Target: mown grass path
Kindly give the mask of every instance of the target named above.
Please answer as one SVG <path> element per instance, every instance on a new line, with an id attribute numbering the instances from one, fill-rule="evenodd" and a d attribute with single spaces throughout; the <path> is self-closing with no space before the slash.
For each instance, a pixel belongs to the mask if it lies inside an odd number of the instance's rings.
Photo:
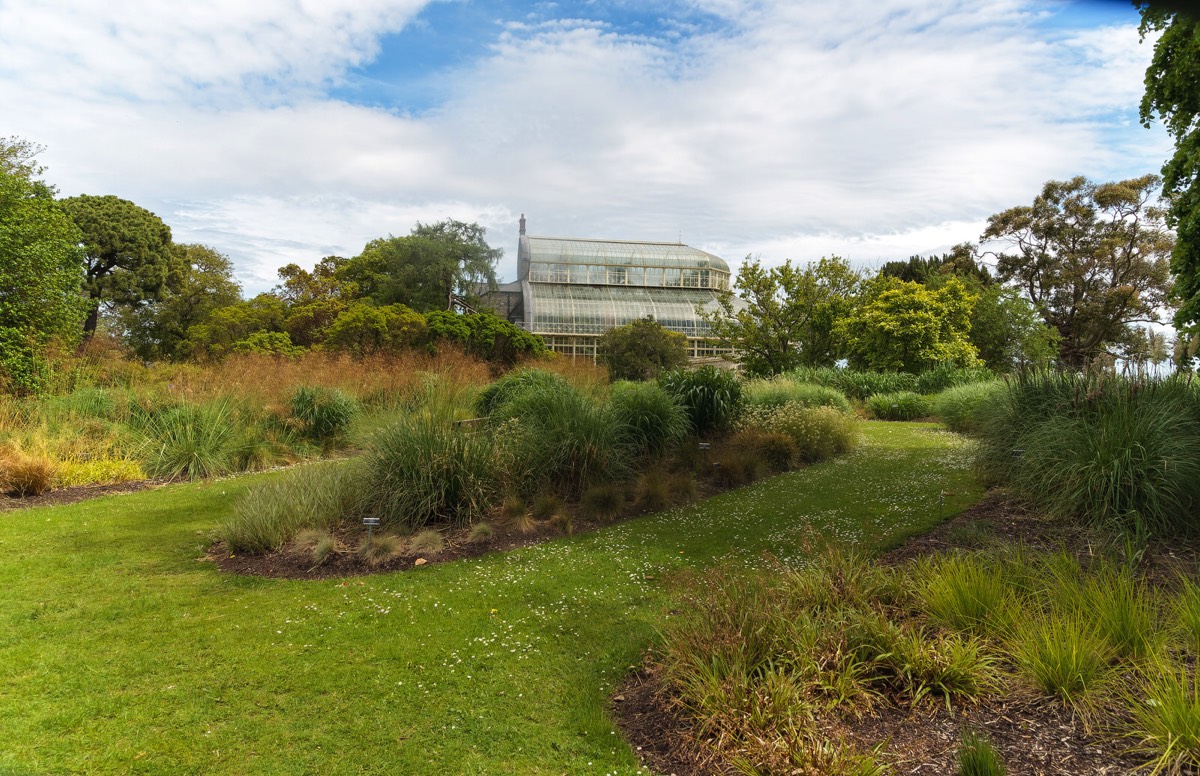
<path id="1" fill-rule="evenodd" d="M 193 485 L 0 515 L 0 773 L 357 773 L 572 774 L 637 773 L 636 761 L 605 714 L 605 698 L 651 641 L 665 612 L 664 579 L 679 568 L 716 562 L 757 563 L 766 550 L 786 560 L 800 560 L 813 537 L 831 537 L 874 547 L 889 545 L 938 522 L 938 492 L 947 490 L 946 518 L 978 499 L 964 441 L 931 425 L 868 423 L 864 446 L 849 456 L 718 496 L 703 503 L 511 553 L 361 579 L 309 582 L 225 576 L 199 559 L 210 534 L 253 478 Z"/>

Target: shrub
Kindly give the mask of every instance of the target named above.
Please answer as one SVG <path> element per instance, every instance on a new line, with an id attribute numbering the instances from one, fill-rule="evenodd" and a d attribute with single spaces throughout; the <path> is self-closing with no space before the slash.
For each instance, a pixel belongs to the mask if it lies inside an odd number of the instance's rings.
<path id="1" fill-rule="evenodd" d="M 786 433 L 775 431 L 768 431 L 756 426 L 739 429 L 730 439 L 729 443 L 733 448 L 750 452 L 758 456 L 775 472 L 783 472 L 789 470 L 799 458 L 797 445 L 794 439 Z"/>
<path id="2" fill-rule="evenodd" d="M 608 369 L 611 380 L 654 380 L 660 373 L 681 368 L 687 363 L 688 357 L 687 339 L 684 335 L 667 329 L 649 317 L 610 329 L 599 337 L 597 344 L 597 361 Z"/>
<path id="3" fill-rule="evenodd" d="M 235 406 L 228 401 L 202 405 L 185 404 L 158 412 L 145 413 L 134 420 L 141 433 L 140 446 L 146 472 L 153 477 L 196 479 L 221 475 L 233 471 L 235 464 L 234 456 L 238 433 L 238 420 Z"/>
<path id="4" fill-rule="evenodd" d="M 303 529 L 329 530 L 348 516 L 357 515 L 359 502 L 358 487 L 361 475 L 356 464 L 344 462 L 326 462 L 297 468 L 250 490 L 237 501 L 231 518 L 218 529 L 218 537 L 223 540 L 230 551 L 255 554 L 279 549 Z"/>
<path id="5" fill-rule="evenodd" d="M 564 389 L 569 387 L 567 380 L 559 375 L 545 370 L 533 368 L 522 368 L 510 372 L 482 390 L 476 398 L 474 408 L 478 417 L 492 417 L 500 408 L 527 391 L 543 388 L 551 388 Z"/>
<path id="6" fill-rule="evenodd" d="M 486 432 L 472 433 L 433 417 L 411 416 L 395 423 L 374 435 L 364 457 L 366 485 L 365 510 L 380 519 L 385 526 L 415 530 L 433 521 L 465 526 L 481 518 L 499 492 L 504 473 L 493 436 Z"/>
<path id="7" fill-rule="evenodd" d="M 848 413 L 852 411 L 851 405 L 844 394 L 836 388 L 812 383 L 795 382 L 782 377 L 778 377 L 768 380 L 757 380 L 749 382 L 745 385 L 746 403 L 748 407 L 762 406 L 769 407 L 779 407 L 791 403 L 809 407 L 828 406 Z"/>
<path id="8" fill-rule="evenodd" d="M 977 433 L 981 428 L 984 416 L 990 404 L 1000 399 L 1005 388 L 1003 383 L 998 380 L 988 382 L 976 382 L 949 388 L 935 397 L 933 401 L 932 411 L 950 430 L 962 433 Z"/>
<path id="9" fill-rule="evenodd" d="M 828 407 L 807 408 L 794 404 L 788 404 L 778 408 L 752 408 L 747 410 L 739 423 L 739 428 L 743 430 L 753 429 L 769 433 L 782 433 L 792 439 L 796 447 L 795 457 L 798 462 L 815 463 L 852 450 L 858 443 L 858 427 L 856 419 L 849 415 Z"/>
<path id="10" fill-rule="evenodd" d="M 919 394 L 907 392 L 883 393 L 873 395 L 866 400 L 866 407 L 873 417 L 881 420 L 892 421 L 907 421 L 926 417 L 930 415 L 931 410 L 929 401 Z"/>
<path id="11" fill-rule="evenodd" d="M 613 422 L 621 427 L 634 449 L 651 456 L 660 455 L 686 437 L 690 430 L 689 418 L 683 407 L 669 394 L 656 384 L 648 383 L 619 383 L 613 386 L 609 404 Z"/>
<path id="12" fill-rule="evenodd" d="M 467 543 L 475 544 L 483 542 L 493 537 L 496 531 L 491 524 L 484 522 L 480 522 L 473 525 L 470 530 L 467 537 Z"/>
<path id="13" fill-rule="evenodd" d="M 743 401 L 741 381 L 735 373 L 710 366 L 705 366 L 694 370 L 679 370 L 663 374 L 659 379 L 659 384 L 680 403 L 688 414 L 693 430 L 702 435 L 707 435 L 727 428 L 735 421 L 741 412 Z"/>
<path id="14" fill-rule="evenodd" d="M 358 404 L 353 398 L 337 389 L 317 387 L 301 386 L 291 395 L 290 404 L 292 416 L 299 420 L 304 434 L 314 442 L 320 444 L 326 449 L 332 449 L 342 443 L 351 422 L 358 410 Z"/>

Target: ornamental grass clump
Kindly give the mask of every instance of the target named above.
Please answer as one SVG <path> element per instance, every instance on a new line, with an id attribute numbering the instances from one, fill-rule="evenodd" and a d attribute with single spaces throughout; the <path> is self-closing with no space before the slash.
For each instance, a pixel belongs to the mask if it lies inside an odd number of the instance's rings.
<path id="1" fill-rule="evenodd" d="M 1124 704 L 1133 721 L 1127 734 L 1134 742 L 1134 751 L 1151 758 L 1145 767 L 1152 773 L 1194 773 L 1200 766 L 1200 679 L 1193 668 L 1159 664 L 1146 671 L 1134 690 L 1124 692 Z"/>
<path id="2" fill-rule="evenodd" d="M 949 388 L 936 396 L 932 402 L 932 414 L 939 419 L 952 431 L 968 434 L 975 434 L 981 430 L 985 414 L 990 404 L 1002 399 L 1005 384 L 997 379 L 987 382 L 974 382 Z"/>
<path id="3" fill-rule="evenodd" d="M 1195 532 L 1200 526 L 1195 517 L 1200 498 L 1200 392 L 1180 378 L 1146 382 L 1118 378 L 1038 373 L 1025 375 L 1011 382 L 1006 393 L 986 410 L 979 456 L 980 466 L 991 481 L 1010 485 L 1053 516 L 1073 519 L 1111 530 L 1152 537 Z"/>
<path id="4" fill-rule="evenodd" d="M 688 415 L 693 430 L 703 437 L 729 428 L 741 413 L 744 403 L 742 384 L 736 373 L 708 365 L 692 370 L 679 370 L 663 374 L 659 378 L 658 383 L 683 406 Z"/>
<path id="5" fill-rule="evenodd" d="M 748 407 L 778 407 L 791 403 L 795 403 L 807 407 L 827 406 L 846 412 L 851 412 L 852 408 L 845 395 L 833 387 L 809 383 L 797 382 L 782 376 L 778 376 L 774 378 L 749 381 L 745 385 L 745 402 Z"/>
<path id="6" fill-rule="evenodd" d="M 881 372 L 862 371 L 829 367 L 800 367 L 789 372 L 786 376 L 796 382 L 811 383 L 833 387 L 849 398 L 863 401 L 876 393 L 892 393 L 917 390 L 917 377 L 907 373 Z"/>
<path id="7" fill-rule="evenodd" d="M 466 526 L 482 518 L 498 497 L 506 476 L 504 455 L 490 432 L 468 431 L 441 418 L 419 415 L 405 418 L 383 429 L 373 437 L 364 458 L 364 509 L 369 515 L 380 518 L 383 525 L 398 530 L 417 530 L 431 523 Z"/>
<path id="8" fill-rule="evenodd" d="M 993 372 L 985 367 L 959 367 L 953 364 L 941 364 L 918 374 L 916 381 L 915 392 L 922 394 L 936 394 L 954 387 L 985 382 L 994 381 L 996 376 Z"/>
<path id="9" fill-rule="evenodd" d="M 268 482 L 250 489 L 236 502 L 232 517 L 219 528 L 217 534 L 231 552 L 257 554 L 279 549 L 305 529 L 327 531 L 348 518 L 354 519 L 359 514 L 362 473 L 357 462 L 338 461 L 312 464 L 288 471 Z"/>
<path id="10" fill-rule="evenodd" d="M 866 400 L 865 405 L 869 413 L 876 419 L 888 421 L 908 421 L 930 416 L 931 408 L 929 400 L 915 392 L 898 392 L 874 394 Z"/>
<path id="11" fill-rule="evenodd" d="M 294 391 L 289 402 L 292 417 L 298 421 L 302 433 L 311 441 L 329 450 L 343 445 L 351 422 L 359 410 L 358 402 L 352 397 L 337 388 L 301 386 Z"/>
<path id="12" fill-rule="evenodd" d="M 474 407 L 478 417 L 492 417 L 498 409 L 516 398 L 526 391 L 540 389 L 564 389 L 570 385 L 566 379 L 559 374 L 536 368 L 524 368 L 511 371 L 482 390 L 475 399 Z"/>
<path id="13" fill-rule="evenodd" d="M 950 629 L 984 632 L 987 625 L 992 624 L 1002 612 L 1007 599 L 1005 580 L 993 563 L 989 563 L 977 555 L 950 554 L 916 565 L 915 593 L 923 609 L 934 622 Z"/>
<path id="14" fill-rule="evenodd" d="M 148 412 L 139 412 L 132 420 L 141 437 L 140 446 L 143 467 L 149 476 L 171 479 L 197 479 L 223 475 L 235 470 L 239 428 L 242 422 L 236 404 L 227 400 L 206 404 L 185 404 Z"/>
<path id="15" fill-rule="evenodd" d="M 999 753 L 991 742 L 984 736 L 974 731 L 968 730 L 963 733 L 957 757 L 958 765 L 958 776 L 1007 776 L 1007 769 Z"/>
<path id="16" fill-rule="evenodd" d="M 690 433 L 691 427 L 688 414 L 678 401 L 656 383 L 626 383 L 614 384 L 609 401 L 609 409 L 613 422 L 619 426 L 633 449 L 646 456 L 658 457 L 677 445 Z"/>

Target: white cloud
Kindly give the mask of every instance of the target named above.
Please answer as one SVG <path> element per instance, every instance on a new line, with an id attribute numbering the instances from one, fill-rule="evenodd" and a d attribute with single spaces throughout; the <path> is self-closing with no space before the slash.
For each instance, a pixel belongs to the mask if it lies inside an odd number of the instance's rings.
<path id="1" fill-rule="evenodd" d="M 481 221 L 510 255 L 501 271 L 512 277 L 517 213 L 528 213 L 531 233 L 683 240 L 736 261 L 751 252 L 770 262 L 838 254 L 865 262 L 937 251 L 977 237 L 987 214 L 1030 200 L 1046 179 L 1084 174 L 1099 180 L 1156 170 L 1169 149 L 1164 134 L 1135 125 L 1149 43 L 1139 46 L 1135 25 L 1050 33 L 1036 25 L 1045 8 L 1014 2 L 815 2 L 700 0 L 695 5 L 729 20 L 727 28 L 679 40 L 624 36 L 602 23 L 511 24 L 486 57 L 443 78 L 444 100 L 424 114 L 397 113 L 324 99 L 323 88 L 374 55 L 381 34 L 400 28 L 420 6 L 417 2 L 163 4 L 125 0 L 104 5 L 61 1 L 0 5 L 0 104 L 15 105 L 7 130 L 45 144 L 51 178 L 65 193 L 118 193 L 159 212 L 182 239 L 208 241 L 231 255 L 252 291 L 268 287 L 281 263 L 356 253 L 369 237 L 406 232 L 414 221 L 454 217 Z"/>

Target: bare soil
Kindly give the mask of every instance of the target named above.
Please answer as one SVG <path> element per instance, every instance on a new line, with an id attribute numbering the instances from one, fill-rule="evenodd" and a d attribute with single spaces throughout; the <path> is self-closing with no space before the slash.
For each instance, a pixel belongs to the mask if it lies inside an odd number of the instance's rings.
<path id="1" fill-rule="evenodd" d="M 73 486 L 50 490 L 35 496 L 0 495 L 0 511 L 5 511 L 44 506 L 73 504 L 85 500 L 102 496 L 131 493 L 158 487 L 167 484 L 166 480 L 147 479 L 114 484 Z"/>

